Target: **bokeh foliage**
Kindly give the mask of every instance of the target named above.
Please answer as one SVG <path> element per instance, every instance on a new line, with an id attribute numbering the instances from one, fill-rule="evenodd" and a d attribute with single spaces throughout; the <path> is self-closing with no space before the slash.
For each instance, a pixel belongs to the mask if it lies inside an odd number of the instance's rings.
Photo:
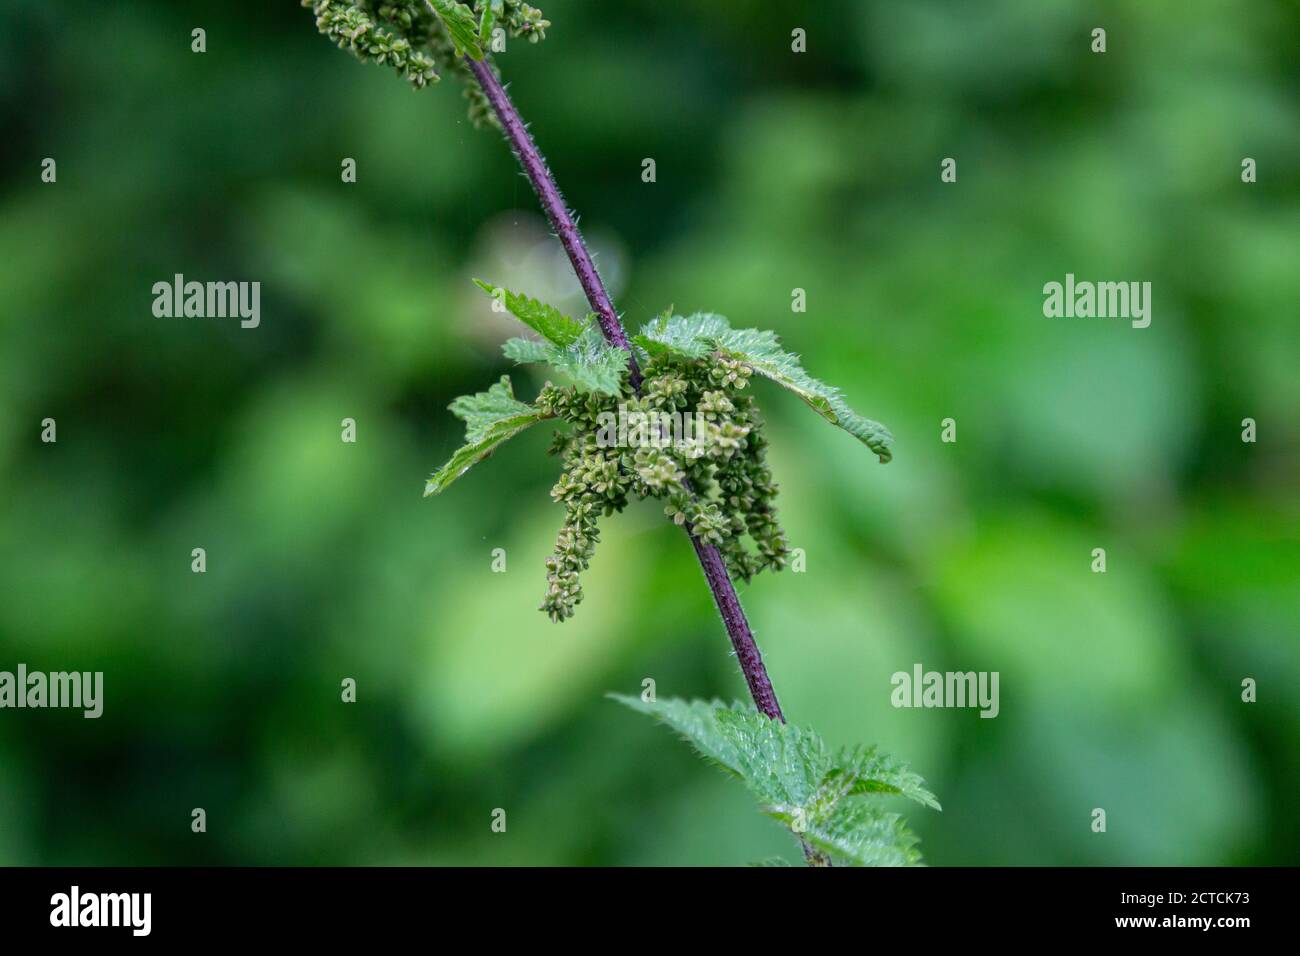
<path id="1" fill-rule="evenodd" d="M 771 389 L 760 390 L 790 543 L 808 552 L 808 573 L 761 578 L 741 592 L 786 711 L 834 746 L 871 740 L 923 773 L 946 812 L 910 815 L 929 863 L 1297 863 L 1300 747 L 1300 428 L 1296 8 L 1283 2 L 1118 4 L 837 0 L 811 3 L 548 0 L 549 42 L 512 44 L 501 66 L 635 326 L 671 305 L 777 331 L 811 369 L 897 436 L 887 467 Z M 734 698 L 744 691 L 688 544 L 649 504 L 609 522 L 579 617 L 558 627 L 536 611 L 537 579 L 557 526 L 544 428 L 523 436 L 439 499 L 422 500 L 422 482 L 461 438 L 446 403 L 506 372 L 498 343 L 515 330 L 468 281 L 483 274 L 582 314 L 582 302 L 497 134 L 472 129 L 449 82 L 420 93 L 333 50 L 298 4 L 69 3 L 0 5 L 0 175 L 0 668 L 105 670 L 105 715 L 0 710 L 0 863 L 741 863 L 792 849 L 782 832 L 667 734 L 604 698 L 654 677 L 661 696 Z M 1001 716 L 891 708 L 889 675 L 913 666 L 1001 671 Z M 1153 282 L 1153 325 L 1043 319 L 1040 289 L 1065 275 Z M 173 276 L 263 282 L 262 324 L 153 318 L 149 288 Z M 1095 25 L 1108 28 L 1109 53 L 1087 51 Z M 943 156 L 958 158 L 958 183 L 939 183 Z M 1107 548 L 1109 572 L 1089 573 L 1091 548 Z M 57 158 L 58 184 L 38 182 L 43 157 Z M 39 443 L 43 417 L 58 419 L 58 444 Z M 358 703 L 338 702 L 342 677 L 358 680 Z M 788 52 L 793 27 L 808 30 L 808 54 Z M 1259 680 L 1259 703 L 1239 702 L 1244 676 Z M 1240 183 L 1242 157 L 1258 160 L 1259 183 Z M 357 158 L 359 182 L 340 183 L 341 158 Z M 209 833 L 189 832 L 194 806 L 208 809 Z M 1239 441 L 1241 418 L 1258 420 L 1258 444 Z M 208 53 L 189 52 L 192 27 L 207 29 Z M 357 445 L 339 442 L 342 418 L 357 419 Z M 207 548 L 208 573 L 191 574 L 189 552 Z M 958 420 L 958 443 L 938 442 L 944 417 Z M 489 832 L 492 808 L 508 810 L 508 833 Z M 1096 806 L 1109 812 L 1106 836 L 1088 830 Z M 490 573 L 492 548 L 507 549 L 508 573 Z M 515 384 L 530 397 L 541 383 L 521 368 Z M 808 312 L 790 312 L 792 288 L 807 290 Z M 642 158 L 657 159 L 657 183 L 640 181 Z"/>

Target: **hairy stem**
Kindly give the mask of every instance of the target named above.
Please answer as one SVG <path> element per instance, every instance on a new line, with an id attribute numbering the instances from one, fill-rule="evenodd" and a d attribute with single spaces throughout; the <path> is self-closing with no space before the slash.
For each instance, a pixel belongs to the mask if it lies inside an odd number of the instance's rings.
<path id="1" fill-rule="evenodd" d="M 610 343 L 627 351 L 631 385 L 639 391 L 642 376 L 625 331 L 596 269 L 575 222 L 544 160 L 513 103 L 488 62 L 466 58 L 465 63 L 485 93 L 551 224 L 563 245 L 606 338 Z M 785 719 L 720 551 L 694 534 L 688 525 L 687 529 L 757 709 L 769 718 L 781 721 Z"/>
<path id="2" fill-rule="evenodd" d="M 757 710 L 772 719 L 786 721 L 762 660 L 758 646 L 753 636 L 720 552 L 717 547 L 700 539 L 688 528 L 691 540 L 725 626 Z"/>
<path id="3" fill-rule="evenodd" d="M 480 84 L 562 244 L 607 340 L 612 344 L 627 351 L 629 355 L 630 382 L 639 391 L 642 376 L 624 329 L 575 222 L 544 159 L 527 130 L 519 113 L 487 61 L 477 61 L 465 56 L 464 61 Z"/>

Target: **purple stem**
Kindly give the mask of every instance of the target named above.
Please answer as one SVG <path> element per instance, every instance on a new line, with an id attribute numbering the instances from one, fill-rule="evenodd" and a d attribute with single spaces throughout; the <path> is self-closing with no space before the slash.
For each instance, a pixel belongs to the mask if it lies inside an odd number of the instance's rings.
<path id="1" fill-rule="evenodd" d="M 753 636 L 720 552 L 717 547 L 700 539 L 688 528 L 688 532 L 734 649 L 757 710 L 770 718 L 785 723 L 784 716 L 762 660 L 761 653 Z"/>
<path id="2" fill-rule="evenodd" d="M 466 57 L 464 61 L 484 91 L 570 260 L 609 343 L 628 351 L 629 379 L 635 390 L 640 390 L 642 375 L 626 334 L 576 225 L 545 162 L 515 107 L 489 63 Z M 771 719 L 785 721 L 783 714 L 722 556 L 717 547 L 701 540 L 687 527 L 688 531 L 757 709 Z"/>
<path id="3" fill-rule="evenodd" d="M 583 240 L 575 220 L 564 201 L 544 159 L 527 130 L 520 115 L 488 62 L 465 57 L 464 61 L 483 89 L 570 260 L 605 337 L 610 343 L 629 352 L 630 383 L 639 391 L 642 376 L 624 329 Z"/>

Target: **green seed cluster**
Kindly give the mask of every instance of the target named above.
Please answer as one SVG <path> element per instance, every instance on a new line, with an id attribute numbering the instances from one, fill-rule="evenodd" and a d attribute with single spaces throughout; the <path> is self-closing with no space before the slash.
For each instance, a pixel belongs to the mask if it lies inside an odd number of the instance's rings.
<path id="1" fill-rule="evenodd" d="M 747 391 L 752 368 L 723 354 L 715 353 L 699 360 L 658 358 L 646 365 L 641 396 L 626 387 L 620 395 L 607 396 L 547 383 L 535 403 L 540 411 L 569 423 L 570 431 L 557 434 L 550 451 L 561 458 L 563 469 L 551 495 L 567 512 L 552 555 L 546 560 L 547 592 L 541 607 L 556 623 L 571 617 L 582 598 L 581 573 L 587 569 L 599 538 L 598 519 L 623 510 L 631 497 L 660 499 L 667 518 L 720 549 L 733 576 L 747 581 L 764 569 L 784 568 L 789 550 L 773 504 L 778 489 L 765 461 L 767 444 L 757 406 Z M 629 441 L 626 448 L 611 440 L 610 420 L 618 418 L 621 405 L 625 413 L 701 415 L 703 426 L 699 434 L 669 436 L 673 441 Z"/>
<path id="2" fill-rule="evenodd" d="M 397 1 L 379 4 L 363 2 L 356 3 L 333 0 L 302 0 L 302 6 L 311 8 L 316 17 L 317 29 L 342 48 L 348 50 L 364 62 L 390 65 L 417 90 L 439 79 L 433 56 L 427 51 L 434 26 L 415 4 Z"/>
<path id="3" fill-rule="evenodd" d="M 301 5 L 313 11 L 319 31 L 363 61 L 388 65 L 418 90 L 439 79 L 437 63 L 446 63 L 463 70 L 452 44 L 425 0 L 301 0 Z M 516 0 L 503 0 L 497 21 L 509 35 L 536 42 L 544 38 L 550 23 L 537 8 Z M 471 118 L 477 126 L 495 122 L 485 99 L 471 81 L 467 86 Z M 477 16 L 488 0 L 468 4 Z"/>
<path id="4" fill-rule="evenodd" d="M 539 42 L 545 38 L 545 29 L 551 25 L 549 20 L 545 19 L 542 11 L 525 3 L 507 0 L 504 9 L 503 21 L 510 36 L 526 38 L 530 42 Z"/>

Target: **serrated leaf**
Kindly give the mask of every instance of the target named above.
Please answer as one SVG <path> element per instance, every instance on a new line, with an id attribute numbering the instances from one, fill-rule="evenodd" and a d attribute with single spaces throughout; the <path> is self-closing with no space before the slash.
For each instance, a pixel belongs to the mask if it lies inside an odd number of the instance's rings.
<path id="1" fill-rule="evenodd" d="M 469 396 L 461 396 L 451 403 L 450 410 L 466 423 L 466 444 L 456 451 L 450 460 L 426 481 L 425 496 L 440 493 L 474 465 L 491 455 L 499 445 L 546 417 L 533 406 L 515 399 L 509 376 L 503 376 L 499 382 L 490 387 L 488 391 Z"/>
<path id="2" fill-rule="evenodd" d="M 609 344 L 588 317 L 587 322 L 578 322 L 553 307 L 530 297 L 474 279 L 480 288 L 503 303 L 511 313 L 543 337 L 544 342 L 514 337 L 503 344 L 504 355 L 519 363 L 547 363 L 583 390 L 616 396 L 621 390 L 629 356 L 624 351 Z"/>
<path id="3" fill-rule="evenodd" d="M 719 339 L 719 347 L 751 367 L 754 371 L 794 393 L 829 422 L 840 427 L 869 447 L 883 463 L 892 459 L 893 436 L 883 425 L 857 414 L 844 400 L 839 390 L 811 377 L 801 367 L 797 356 L 781 349 L 775 333 L 749 329 L 731 330 Z"/>
<path id="4" fill-rule="evenodd" d="M 466 423 L 467 440 L 474 441 L 503 420 L 535 412 L 533 406 L 520 401 L 514 396 L 512 384 L 508 376 L 503 376 L 485 392 L 456 398 L 449 406 L 452 413 Z"/>
<path id="5" fill-rule="evenodd" d="M 519 364 L 540 363 L 548 362 L 555 347 L 549 343 L 533 339 L 514 337 L 503 343 L 502 349 L 505 356 Z"/>
<path id="6" fill-rule="evenodd" d="M 728 711 L 743 712 L 746 708 L 738 702 L 729 705 L 717 700 L 712 701 L 672 699 L 648 703 L 636 697 L 610 693 L 610 698 L 632 709 L 649 715 L 673 729 L 694 746 L 699 753 L 723 769 L 737 776 L 741 776 L 740 759 L 731 742 L 720 730 L 717 719 L 719 713 Z"/>
<path id="7" fill-rule="evenodd" d="M 516 317 L 548 341 L 559 347 L 566 347 L 578 341 L 587 329 L 590 323 L 579 322 L 551 306 L 523 294 L 490 284 L 476 278 L 474 283 L 492 297 L 497 299 Z"/>
<path id="8" fill-rule="evenodd" d="M 626 352 L 607 343 L 597 329 L 587 329 L 575 342 L 563 348 L 547 342 L 517 338 L 509 339 L 502 347 L 506 356 L 520 363 L 545 363 L 570 380 L 581 390 L 608 395 L 619 395 L 627 369 L 628 356 Z"/>
<path id="9" fill-rule="evenodd" d="M 688 359 L 698 359 L 715 350 L 720 350 L 751 367 L 755 372 L 791 391 L 828 421 L 842 428 L 869 447 L 884 463 L 892 459 L 893 436 L 883 425 L 859 415 L 851 409 L 838 389 L 811 377 L 801 366 L 797 355 L 782 350 L 776 333 L 767 330 L 747 329 L 732 329 L 725 318 L 715 314 L 701 313 L 690 316 L 659 317 L 647 324 L 633 340 L 651 355 L 669 352 Z"/>
<path id="10" fill-rule="evenodd" d="M 782 857 L 776 856 L 771 856 L 757 862 L 749 864 L 752 867 L 764 868 L 779 867 L 790 867 L 794 865 Z"/>
<path id="11" fill-rule="evenodd" d="M 479 22 L 470 8 L 456 0 L 425 0 L 428 7 L 435 14 L 446 30 L 457 55 L 466 55 L 475 60 L 482 60 L 484 55 L 483 49 L 479 42 L 478 33 Z"/>
<path id="12" fill-rule="evenodd" d="M 933 794 L 925 788 L 923 779 L 906 767 L 904 763 L 893 756 L 879 752 L 876 747 L 860 747 L 842 750 L 837 756 L 831 776 L 846 781 L 849 795 L 880 793 L 900 795 L 936 810 L 943 810 Z"/>
<path id="13" fill-rule="evenodd" d="M 791 724 L 773 720 L 754 711 L 727 710 L 716 712 L 718 730 L 731 747 L 738 765 L 737 769 L 761 803 L 803 805 L 811 800 L 832 767 L 831 753 L 818 735 Z"/>
<path id="14" fill-rule="evenodd" d="M 628 354 L 623 350 L 609 344 L 597 329 L 592 328 L 587 330 L 576 342 L 564 349 L 555 349 L 548 361 L 556 370 L 567 376 L 581 389 L 608 395 L 619 395 L 628 367 Z"/>
<path id="15" fill-rule="evenodd" d="M 698 313 L 688 317 L 676 316 L 660 316 L 644 326 L 633 340 L 653 356 L 667 352 L 689 359 L 700 359 L 715 350 L 718 338 L 731 329 L 725 317 L 708 313 Z"/>
<path id="16" fill-rule="evenodd" d="M 814 847 L 830 854 L 836 864 L 868 867 L 891 866 L 914 866 L 922 861 L 916 846 L 918 840 L 898 814 L 883 811 L 879 807 L 861 800 L 846 800 L 838 802 L 831 813 L 820 817 L 800 812 L 801 808 L 788 806 L 773 806 L 765 808 L 764 812 L 788 825 L 803 839 Z"/>
<path id="17" fill-rule="evenodd" d="M 912 865 L 920 862 L 916 838 L 897 814 L 885 812 L 869 800 L 876 793 L 897 793 L 938 809 L 938 803 L 924 787 L 922 779 L 897 760 L 870 748 L 845 749 L 833 754 L 816 732 L 764 717 L 744 705 L 674 699 L 652 702 L 612 693 L 611 698 L 667 724 L 692 743 L 700 753 L 725 770 L 743 780 L 761 804 L 764 813 L 788 825 L 795 834 L 842 865 Z"/>

